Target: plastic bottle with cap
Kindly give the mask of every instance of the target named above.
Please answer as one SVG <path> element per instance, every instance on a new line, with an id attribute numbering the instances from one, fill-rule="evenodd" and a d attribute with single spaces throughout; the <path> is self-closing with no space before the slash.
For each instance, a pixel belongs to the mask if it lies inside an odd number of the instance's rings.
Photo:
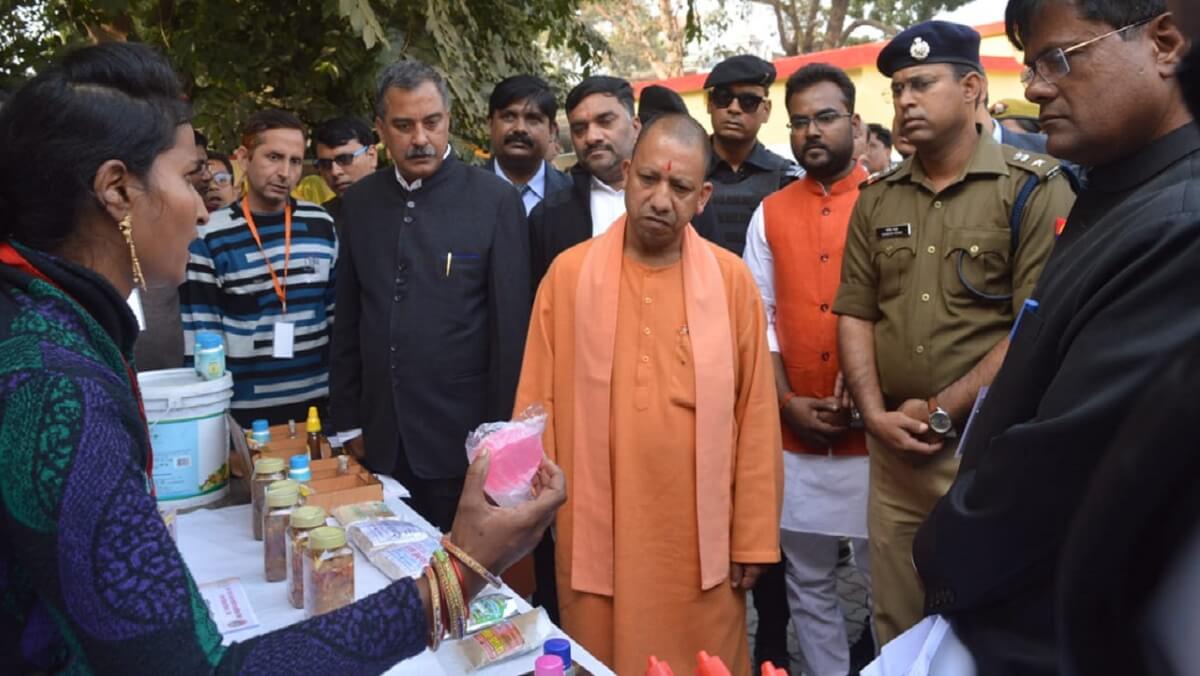
<path id="1" fill-rule="evenodd" d="M 558 638 L 548 639 L 544 644 L 543 651 L 544 655 L 553 655 L 559 657 L 562 662 L 564 676 L 572 676 L 575 672 L 571 654 L 571 648 L 569 640 Z"/>
<path id="2" fill-rule="evenodd" d="M 321 423 L 317 407 L 315 406 L 309 406 L 306 424 L 307 440 L 307 446 L 311 459 L 320 459 L 322 455 L 321 432 Z"/>
<path id="3" fill-rule="evenodd" d="M 271 438 L 269 426 L 269 422 L 265 419 L 257 419 L 252 422 L 251 430 L 251 438 L 259 450 L 264 449 L 269 443 Z"/>
<path id="4" fill-rule="evenodd" d="M 700 651 L 697 656 L 697 661 L 696 676 L 731 676 L 730 672 L 719 656 L 711 656 L 705 651 Z"/>
<path id="5" fill-rule="evenodd" d="M 546 654 L 539 657 L 535 660 L 534 676 L 564 676 L 564 668 L 562 659 L 557 655 Z"/>
<path id="6" fill-rule="evenodd" d="M 206 380 L 217 380 L 224 376 L 226 368 L 225 351 L 221 335 L 214 332 L 198 332 L 195 337 L 194 354 L 194 368 L 199 375 Z"/>
<path id="7" fill-rule="evenodd" d="M 290 456 L 289 463 L 288 479 L 289 478 L 307 486 L 312 477 L 309 456 L 302 454 Z"/>
<path id="8" fill-rule="evenodd" d="M 646 672 L 646 676 L 674 676 L 673 671 L 668 663 L 661 661 L 655 656 L 648 657 L 648 664 Z"/>

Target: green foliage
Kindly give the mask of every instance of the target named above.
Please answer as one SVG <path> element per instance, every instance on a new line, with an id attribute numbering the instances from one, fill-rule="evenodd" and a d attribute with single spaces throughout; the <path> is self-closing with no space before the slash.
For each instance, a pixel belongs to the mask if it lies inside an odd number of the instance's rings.
<path id="1" fill-rule="evenodd" d="M 903 28 L 928 20 L 941 11 L 953 10 L 967 3 L 970 0 L 875 0 L 871 2 L 864 0 L 854 0 L 851 5 L 850 16 L 874 19 L 882 23 Z"/>
<path id="2" fill-rule="evenodd" d="M 10 89 L 72 47 L 108 38 L 145 41 L 163 49 L 178 69 L 197 110 L 196 125 L 210 135 L 218 149 L 236 147 L 238 125 L 254 110 L 274 106 L 294 111 L 310 125 L 341 112 L 372 118 L 375 76 L 382 66 L 401 58 L 416 58 L 431 64 L 446 76 L 455 101 L 454 130 L 460 141 L 481 142 L 486 138 L 486 100 L 495 81 L 520 72 L 548 73 L 561 82 L 563 70 L 546 55 L 553 53 L 586 66 L 604 49 L 604 41 L 579 21 L 574 0 L 246 0 L 5 0 L 0 3 L 0 85 Z"/>

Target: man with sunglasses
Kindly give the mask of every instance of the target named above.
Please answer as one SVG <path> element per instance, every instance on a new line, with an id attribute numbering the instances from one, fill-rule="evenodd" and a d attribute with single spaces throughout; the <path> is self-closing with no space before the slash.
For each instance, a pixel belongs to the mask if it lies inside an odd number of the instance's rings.
<path id="1" fill-rule="evenodd" d="M 1074 196 L 1055 159 L 998 144 L 978 128 L 977 113 L 985 86 L 979 55 L 980 35 L 968 26 L 932 20 L 899 33 L 878 55 L 879 72 L 892 79 L 892 93 L 901 135 L 915 146 L 915 156 L 863 187 L 851 219 L 836 302 L 840 359 L 846 382 L 865 423 L 870 462 L 868 518 L 875 628 L 882 644 L 918 622 L 923 615 L 925 596 L 911 561 L 912 537 L 954 478 L 958 468 L 957 443 L 978 392 L 990 383 L 1006 353 L 1008 334 L 1053 247 L 1055 222 L 1067 215 Z"/>
<path id="2" fill-rule="evenodd" d="M 1007 35 L 1024 54 L 1026 97 L 1038 105 L 1050 152 L 1090 168 L 1088 186 L 1079 196 L 1029 304 L 1014 328 L 1008 355 L 962 443 L 960 474 L 917 535 L 912 555 L 926 589 L 926 612 L 944 614 L 983 674 L 1142 673 L 1117 660 L 1096 624 L 1107 619 L 1121 623 L 1120 640 L 1137 640 L 1145 606 L 1129 606 L 1129 614 L 1113 615 L 1107 603 L 1154 581 L 1161 571 L 1140 558 L 1135 568 L 1112 567 L 1108 557 L 1122 555 L 1122 543 L 1155 541 L 1109 535 L 1121 523 L 1112 517 L 1089 519 L 1078 510 L 1121 425 L 1147 425 L 1129 414 L 1148 400 L 1150 384 L 1173 360 L 1200 343 L 1200 277 L 1195 273 L 1200 256 L 1200 137 L 1177 79 L 1189 44 L 1163 0 L 1011 0 L 1006 10 Z M 1063 557 L 1067 543 L 1112 543 L 1086 557 Z M 1169 522 L 1173 510 L 1150 512 L 1146 502 L 1128 505 L 1129 515 L 1150 514 Z M 1092 580 L 1100 591 L 1079 596 Z M 1062 664 L 1068 653 L 1085 661 Z"/>
<path id="3" fill-rule="evenodd" d="M 350 186 L 374 172 L 378 164 L 374 132 L 366 122 L 354 116 L 342 116 L 325 121 L 314 130 L 313 138 L 317 170 L 337 196 L 321 204 L 334 219 L 340 235 L 343 224 L 341 217 L 341 199 Z"/>
<path id="4" fill-rule="evenodd" d="M 754 211 L 765 196 L 778 190 L 803 174 L 796 164 L 768 150 L 757 138 L 762 125 L 769 119 L 771 108 L 769 90 L 776 77 L 776 70 L 773 64 L 751 55 L 736 55 L 716 65 L 706 79 L 707 107 L 711 119 L 713 152 L 707 177 L 715 188 L 708 208 L 715 212 L 715 231 L 704 234 L 715 242 L 740 256 L 744 251 L 747 227 Z"/>

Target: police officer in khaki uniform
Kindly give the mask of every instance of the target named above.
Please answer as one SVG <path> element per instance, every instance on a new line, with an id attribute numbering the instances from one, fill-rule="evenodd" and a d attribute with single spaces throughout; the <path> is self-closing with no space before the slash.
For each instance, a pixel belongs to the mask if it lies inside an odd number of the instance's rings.
<path id="1" fill-rule="evenodd" d="M 843 262 L 842 279 L 833 311 L 839 315 L 839 346 L 845 380 L 867 428 L 871 466 L 868 514 L 875 626 L 881 646 L 917 622 L 923 616 L 924 594 L 912 563 L 911 549 L 915 531 L 956 476 L 956 447 L 979 391 L 990 383 L 1005 356 L 1013 323 L 1036 281 L 1054 243 L 1056 225 L 1067 216 L 1075 196 L 1055 159 L 995 143 L 976 126 L 976 108 L 985 85 L 979 58 L 980 35 L 967 26 L 931 20 L 902 32 L 880 54 L 877 67 L 890 78 L 899 131 L 917 148 L 915 156 L 864 185 L 850 222 Z"/>

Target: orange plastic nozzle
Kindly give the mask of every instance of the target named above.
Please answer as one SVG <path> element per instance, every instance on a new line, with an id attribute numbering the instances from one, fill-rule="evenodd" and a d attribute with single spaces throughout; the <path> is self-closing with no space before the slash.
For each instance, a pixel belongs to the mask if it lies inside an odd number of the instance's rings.
<path id="1" fill-rule="evenodd" d="M 650 656 L 648 660 L 648 664 L 646 676 L 674 676 L 673 672 L 669 664 L 659 660 L 654 656 Z"/>
<path id="2" fill-rule="evenodd" d="M 700 651 L 697 656 L 697 663 L 696 676 L 731 676 L 730 672 L 720 657 L 708 655 L 707 651 Z"/>

